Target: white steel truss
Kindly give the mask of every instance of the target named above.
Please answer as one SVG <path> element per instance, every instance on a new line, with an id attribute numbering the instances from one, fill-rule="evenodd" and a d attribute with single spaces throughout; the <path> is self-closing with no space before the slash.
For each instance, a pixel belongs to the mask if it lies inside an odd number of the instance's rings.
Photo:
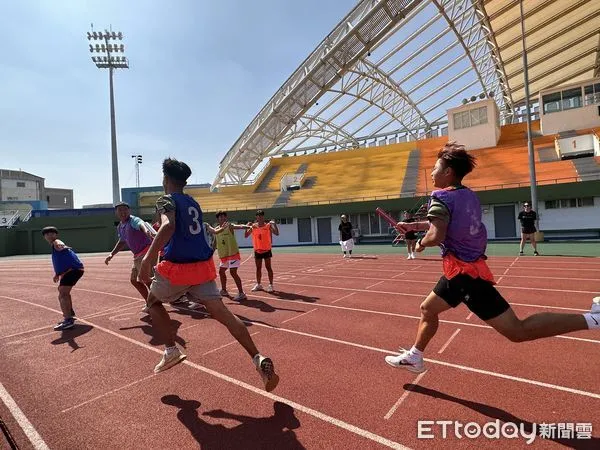
<path id="1" fill-rule="evenodd" d="M 501 118 L 508 121 L 513 111 L 512 101 L 494 39 L 480 0 L 363 0 L 348 14 L 299 67 L 261 110 L 222 160 L 212 187 L 249 182 L 255 170 L 265 158 L 309 148 L 332 146 L 342 149 L 359 147 L 360 136 L 402 135 L 411 140 L 423 138 L 433 130 L 440 130 L 446 118 L 446 110 L 469 98 L 493 96 L 501 112 Z"/>

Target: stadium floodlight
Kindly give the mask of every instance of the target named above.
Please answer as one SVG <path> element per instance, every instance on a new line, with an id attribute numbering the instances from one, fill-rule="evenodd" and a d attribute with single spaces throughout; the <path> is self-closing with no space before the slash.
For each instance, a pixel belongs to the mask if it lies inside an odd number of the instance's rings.
<path id="1" fill-rule="evenodd" d="M 142 155 L 137 154 L 139 155 L 131 155 L 132 159 L 133 157 L 134 159 L 136 174 L 136 187 L 140 187 L 139 167 L 142 163 Z"/>
<path id="2" fill-rule="evenodd" d="M 111 129 L 112 182 L 113 204 L 120 202 L 120 195 L 116 130 L 115 108 L 114 95 L 113 72 L 116 69 L 129 69 L 129 64 L 128 60 L 125 56 L 117 57 L 112 53 L 124 53 L 126 47 L 121 42 L 118 46 L 114 41 L 123 39 L 123 33 L 106 30 L 104 32 L 88 31 L 86 39 L 100 41 L 94 44 L 90 44 L 89 48 L 91 53 L 96 53 L 96 55 L 91 57 L 93 63 L 100 69 L 108 69 L 109 75 L 110 107 Z"/>

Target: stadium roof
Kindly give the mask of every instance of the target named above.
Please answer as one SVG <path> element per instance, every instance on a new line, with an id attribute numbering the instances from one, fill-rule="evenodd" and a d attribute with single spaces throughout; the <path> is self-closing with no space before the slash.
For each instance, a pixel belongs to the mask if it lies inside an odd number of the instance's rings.
<path id="1" fill-rule="evenodd" d="M 265 158 L 305 150 L 354 148 L 378 141 L 414 140 L 445 133 L 446 110 L 470 99 L 493 97 L 498 105 L 502 123 L 512 123 L 525 102 L 522 51 L 521 0 L 362 0 L 347 14 L 283 84 L 252 121 L 222 160 L 213 186 L 245 183 L 255 178 L 257 170 Z M 540 90 L 595 77 L 599 72 L 600 2 L 596 0 L 538 0 L 523 2 L 530 96 L 535 100 Z"/>

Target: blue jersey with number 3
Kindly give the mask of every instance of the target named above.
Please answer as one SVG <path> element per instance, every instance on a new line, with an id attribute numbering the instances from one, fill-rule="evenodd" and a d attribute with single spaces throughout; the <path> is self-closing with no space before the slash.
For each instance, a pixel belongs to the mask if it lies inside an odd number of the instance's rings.
<path id="1" fill-rule="evenodd" d="M 176 216 L 176 229 L 171 239 L 165 247 L 163 259 L 175 263 L 190 263 L 209 260 L 213 255 L 214 251 L 209 244 L 203 222 L 202 212 L 197 202 L 187 194 L 174 193 L 169 195 L 175 204 L 176 208 L 175 212 Z"/>

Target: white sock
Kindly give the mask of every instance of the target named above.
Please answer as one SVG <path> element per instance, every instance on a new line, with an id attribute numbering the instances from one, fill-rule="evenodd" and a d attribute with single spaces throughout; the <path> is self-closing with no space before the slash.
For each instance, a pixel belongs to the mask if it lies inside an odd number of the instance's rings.
<path id="1" fill-rule="evenodd" d="M 409 350 L 409 354 L 416 357 L 421 358 L 423 357 L 423 353 L 414 346 Z"/>
<path id="2" fill-rule="evenodd" d="M 175 351 L 178 348 L 175 346 L 171 347 L 166 347 L 165 349 L 165 353 L 168 355 Z"/>
<path id="3" fill-rule="evenodd" d="M 583 315 L 587 323 L 588 327 L 588 329 L 600 329 L 600 314 L 596 314 L 586 313 Z"/>

